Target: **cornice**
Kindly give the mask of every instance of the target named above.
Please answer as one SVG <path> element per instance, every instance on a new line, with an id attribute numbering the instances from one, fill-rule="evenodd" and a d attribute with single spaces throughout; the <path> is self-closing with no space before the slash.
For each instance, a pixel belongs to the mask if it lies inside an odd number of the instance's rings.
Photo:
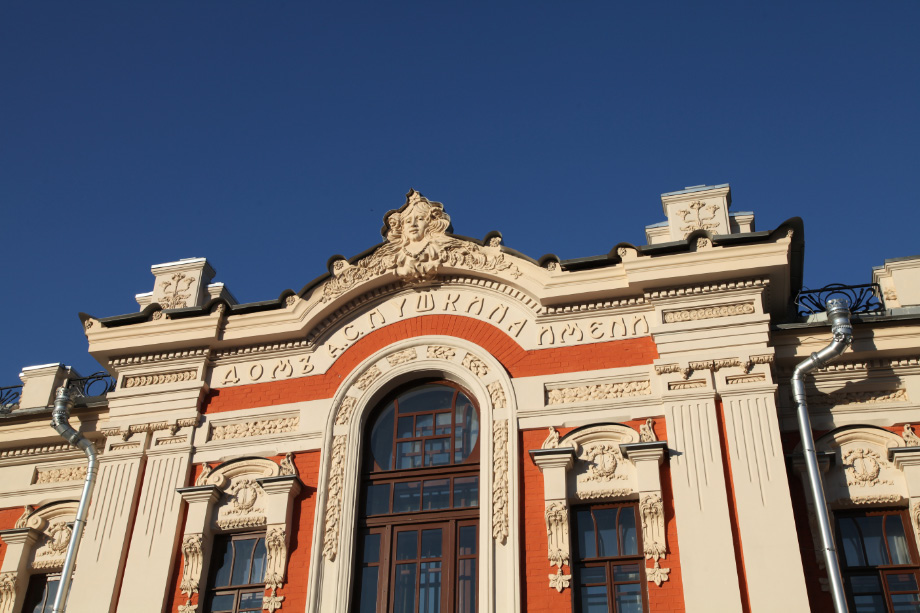
<path id="1" fill-rule="evenodd" d="M 211 350 L 207 348 L 198 348 L 179 351 L 121 357 L 113 358 L 108 361 L 109 366 L 113 368 L 118 368 L 129 366 L 186 359 L 207 358 Z"/>

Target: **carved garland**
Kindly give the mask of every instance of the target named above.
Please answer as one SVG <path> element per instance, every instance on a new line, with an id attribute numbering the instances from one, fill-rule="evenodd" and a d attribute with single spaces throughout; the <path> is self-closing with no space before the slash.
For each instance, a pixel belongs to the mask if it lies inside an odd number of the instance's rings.
<path id="1" fill-rule="evenodd" d="M 506 542 L 509 533 L 508 516 L 508 420 L 498 420 L 493 423 L 493 491 L 492 495 L 493 511 L 493 538 L 503 544 Z"/>
<path id="2" fill-rule="evenodd" d="M 599 384 L 575 387 L 550 389 L 547 393 L 547 405 L 562 404 L 643 396 L 651 394 L 651 385 L 649 380 L 635 381 Z"/>
<path id="3" fill-rule="evenodd" d="M 346 452 L 347 435 L 334 436 L 331 460 L 330 475 L 327 490 L 323 554 L 329 561 L 334 561 L 337 553 L 344 479 L 344 464 Z"/>

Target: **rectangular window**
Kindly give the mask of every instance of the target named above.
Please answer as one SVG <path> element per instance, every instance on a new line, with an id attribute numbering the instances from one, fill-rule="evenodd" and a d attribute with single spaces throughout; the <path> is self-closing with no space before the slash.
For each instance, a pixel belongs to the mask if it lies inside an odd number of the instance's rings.
<path id="1" fill-rule="evenodd" d="M 909 520 L 904 511 L 840 512 L 836 514 L 838 553 L 843 571 L 845 587 L 851 611 L 855 613 L 920 613 L 920 587 L 918 559 Z"/>
<path id="2" fill-rule="evenodd" d="M 30 576 L 24 605 L 22 609 L 23 613 L 51 613 L 56 595 L 60 579 L 60 575 L 52 575 L 40 574 Z"/>
<path id="3" fill-rule="evenodd" d="M 265 535 L 261 534 L 240 534 L 216 536 L 212 553 L 209 586 L 205 600 L 206 605 L 204 610 L 210 613 L 238 613 L 262 611 L 266 557 Z"/>
<path id="4" fill-rule="evenodd" d="M 641 533 L 637 519 L 637 508 L 635 504 L 618 504 L 575 508 L 574 513 L 574 562 L 573 567 L 575 586 L 576 610 L 586 613 L 642 613 L 646 612 L 647 590 L 645 575 L 645 560 L 641 544 Z"/>

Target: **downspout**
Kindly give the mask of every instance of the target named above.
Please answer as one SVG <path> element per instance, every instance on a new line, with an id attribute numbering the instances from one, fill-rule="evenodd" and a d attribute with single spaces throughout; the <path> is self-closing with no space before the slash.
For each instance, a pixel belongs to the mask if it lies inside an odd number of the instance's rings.
<path id="1" fill-rule="evenodd" d="M 53 604 L 52 613 L 64 613 L 71 585 L 73 570 L 82 535 L 98 469 L 98 463 L 96 450 L 93 444 L 73 428 L 68 422 L 73 403 L 65 380 L 64 385 L 57 390 L 52 417 L 51 426 L 65 439 L 71 444 L 83 450 L 88 460 L 86 475 L 70 541 L 67 549 L 57 593 Z"/>
<path id="2" fill-rule="evenodd" d="M 849 301 L 845 299 L 829 299 L 826 304 L 827 319 L 831 324 L 833 339 L 829 345 L 797 365 L 792 376 L 791 383 L 797 410 L 798 424 L 806 463 L 810 492 L 817 514 L 824 555 L 834 606 L 835 613 L 848 613 L 848 609 L 839 562 L 834 542 L 821 476 L 818 465 L 814 441 L 806 401 L 804 378 L 806 374 L 829 363 L 843 353 L 852 341 L 852 327 L 850 323 Z"/>

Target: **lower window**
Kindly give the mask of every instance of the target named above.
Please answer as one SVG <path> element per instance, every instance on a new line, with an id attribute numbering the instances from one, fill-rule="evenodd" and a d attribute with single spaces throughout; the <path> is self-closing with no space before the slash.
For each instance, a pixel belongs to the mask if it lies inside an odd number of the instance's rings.
<path id="1" fill-rule="evenodd" d="M 838 553 L 841 562 L 849 605 L 852 613 L 920 613 L 920 581 L 918 577 L 918 558 L 909 519 L 904 511 L 873 511 L 873 512 L 836 513 Z"/>
<path id="2" fill-rule="evenodd" d="M 645 561 L 641 541 L 641 531 L 637 529 L 637 508 L 635 504 L 601 505 L 574 509 L 574 571 L 576 610 L 585 613 L 643 613 L 646 609 L 646 594 Z"/>
<path id="3" fill-rule="evenodd" d="M 23 613 L 51 613 L 58 588 L 60 579 L 60 575 L 51 575 L 42 574 L 30 576 L 24 605 L 22 609 Z"/>
<path id="4" fill-rule="evenodd" d="M 234 534 L 216 537 L 212 554 L 209 587 L 205 601 L 206 605 L 202 613 L 237 613 L 262 611 L 263 605 L 266 550 L 264 534 Z"/>

